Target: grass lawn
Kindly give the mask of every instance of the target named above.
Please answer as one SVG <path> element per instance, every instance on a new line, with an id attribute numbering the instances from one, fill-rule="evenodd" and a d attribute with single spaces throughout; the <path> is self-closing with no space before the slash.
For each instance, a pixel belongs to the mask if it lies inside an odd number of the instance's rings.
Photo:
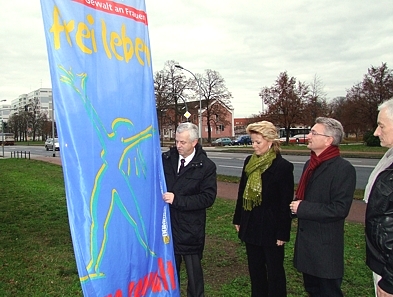
<path id="1" fill-rule="evenodd" d="M 33 160 L 19 159 L 0 159 L 0 296 L 82 296 L 70 235 L 66 206 L 62 169 L 60 166 Z M 240 242 L 231 221 L 235 202 L 218 198 L 213 206 L 208 211 L 206 246 L 203 262 L 205 274 L 206 296 L 238 297 L 250 295 L 250 287 L 246 262 L 245 247 Z M 373 296 L 372 274 L 364 263 L 365 249 L 363 225 L 347 223 L 345 227 L 346 246 L 345 251 L 345 275 L 342 288 L 346 297 L 364 297 Z M 288 284 L 288 296 L 296 297 L 305 296 L 302 284 L 302 276 L 292 267 L 293 246 L 297 220 L 293 220 L 292 239 L 287 245 L 285 262 Z M 184 271 L 182 271 L 182 293 L 186 284 Z"/>

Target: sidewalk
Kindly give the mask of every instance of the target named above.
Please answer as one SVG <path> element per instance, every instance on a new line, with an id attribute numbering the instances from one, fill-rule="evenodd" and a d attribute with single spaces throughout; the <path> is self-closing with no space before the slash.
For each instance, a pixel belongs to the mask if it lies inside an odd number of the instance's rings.
<path id="1" fill-rule="evenodd" d="M 360 223 L 364 224 L 365 216 L 366 205 L 367 204 L 362 201 L 357 200 L 353 200 L 351 208 L 348 217 L 345 219 L 350 222 Z M 217 196 L 220 197 L 227 199 L 233 199 L 233 200 L 237 199 L 238 187 L 238 183 L 218 182 L 218 191 Z"/>
<path id="2" fill-rule="evenodd" d="M 360 223 L 364 224 L 366 205 L 363 201 L 353 200 L 353 202 L 348 216 L 347 221 L 351 222 Z M 237 183 L 219 182 L 221 181 L 217 182 L 218 188 L 217 196 L 226 199 L 231 199 L 233 200 L 237 199 L 238 185 Z M 55 157 L 49 157 L 33 155 L 30 158 L 43 161 L 59 165 L 61 165 L 61 161 L 59 156 Z"/>

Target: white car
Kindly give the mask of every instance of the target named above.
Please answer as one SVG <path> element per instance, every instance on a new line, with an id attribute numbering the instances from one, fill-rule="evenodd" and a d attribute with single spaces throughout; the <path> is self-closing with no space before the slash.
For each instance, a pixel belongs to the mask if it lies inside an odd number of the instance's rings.
<path id="1" fill-rule="evenodd" d="M 307 144 L 308 142 L 307 135 L 309 134 L 296 134 L 298 135 L 294 135 L 293 138 L 294 138 L 296 143 Z"/>
<path id="2" fill-rule="evenodd" d="M 289 143 L 306 144 L 308 143 L 307 134 L 300 134 L 289 137 Z M 286 141 L 286 137 L 283 137 L 279 139 L 281 143 L 285 143 Z"/>
<path id="3" fill-rule="evenodd" d="M 46 151 L 53 150 L 53 138 L 48 138 L 45 142 L 45 147 Z M 55 150 L 59 151 L 60 149 L 59 145 L 58 138 L 55 138 L 55 146 L 54 144 Z"/>

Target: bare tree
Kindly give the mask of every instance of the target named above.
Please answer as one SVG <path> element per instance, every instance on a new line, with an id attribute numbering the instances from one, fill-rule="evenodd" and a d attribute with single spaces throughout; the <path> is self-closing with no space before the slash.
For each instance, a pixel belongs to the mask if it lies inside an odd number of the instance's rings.
<path id="1" fill-rule="evenodd" d="M 45 119 L 43 119 L 42 128 L 42 133 L 41 135 L 43 140 L 45 140 L 49 137 L 52 137 L 52 121 L 48 121 L 50 120 L 47 118 Z M 57 133 L 54 134 L 57 135 Z M 56 124 L 55 122 L 54 124 Z"/>
<path id="2" fill-rule="evenodd" d="M 346 134 L 352 133 L 356 135 L 357 140 L 359 135 L 363 130 L 364 132 L 365 127 L 363 119 L 357 117 L 356 113 L 354 113 L 354 109 L 356 108 L 351 100 L 347 100 L 347 97 L 340 96 L 342 97 L 337 97 L 332 100 L 329 105 L 329 111 L 328 116 L 332 117 L 340 121 L 343 126 L 344 130 Z"/>
<path id="3" fill-rule="evenodd" d="M 203 76 L 197 75 L 200 84 L 200 88 L 194 84 L 193 86 L 196 93 L 201 95 L 202 105 L 202 110 L 204 111 L 204 115 L 206 119 L 208 131 L 208 142 L 211 143 L 211 128 L 213 127 L 216 129 L 223 129 L 230 124 L 226 118 L 226 108 L 231 109 L 231 104 L 232 94 L 228 90 L 225 84 L 225 81 L 219 73 L 219 72 L 210 69 L 206 69 Z"/>
<path id="4" fill-rule="evenodd" d="M 376 127 L 378 111 L 377 108 L 379 104 L 393 97 L 393 74 L 392 70 L 389 70 L 386 63 L 382 63 L 380 67 L 370 67 L 362 82 L 355 85 L 348 91 L 346 96 L 347 100 L 351 101 L 352 112 L 357 118 L 361 119 L 364 127 L 364 131 L 368 130 L 372 130 Z"/>
<path id="5" fill-rule="evenodd" d="M 161 71 L 155 73 L 154 78 L 155 97 L 156 103 L 156 108 L 159 126 L 160 132 L 160 137 L 161 143 L 163 140 L 163 128 L 166 123 L 168 106 L 170 105 L 171 98 L 168 93 L 169 93 L 168 89 L 169 87 L 168 82 L 165 75 L 165 73 L 162 69 Z"/>
<path id="6" fill-rule="evenodd" d="M 309 92 L 309 86 L 304 83 L 296 82 L 296 78 L 288 76 L 287 72 L 281 72 L 272 87 L 264 87 L 259 94 L 261 98 L 268 107 L 265 115 L 266 119 L 271 121 L 277 126 L 285 128 L 286 132 L 287 142 L 289 141 L 290 127 L 295 124 L 300 124 L 305 119 L 303 114 L 305 105 Z"/>
<path id="7" fill-rule="evenodd" d="M 312 82 L 309 87 L 310 91 L 305 103 L 304 113 L 303 116 L 304 116 L 303 121 L 306 125 L 311 126 L 314 124 L 315 119 L 319 116 L 326 116 L 328 113 L 328 108 L 326 98 L 327 94 L 323 91 L 324 85 L 319 77 L 315 74 Z"/>
<path id="8" fill-rule="evenodd" d="M 32 136 L 32 140 L 35 141 L 38 137 L 42 137 L 42 139 L 46 139 L 51 133 L 52 127 L 51 123 L 48 119 L 47 111 L 41 111 L 40 107 L 40 103 L 38 97 L 26 105 L 20 108 L 14 113 L 10 117 L 8 121 L 9 125 L 9 131 L 13 133 L 16 140 L 21 141 L 27 141 L 28 135 Z"/>
<path id="9" fill-rule="evenodd" d="M 27 121 L 25 115 L 25 111 L 21 109 L 19 111 L 13 114 L 9 117 L 8 124 L 9 128 L 14 134 L 15 139 L 18 141 L 26 140 L 25 135 L 26 137 L 26 133 Z"/>
<path id="10" fill-rule="evenodd" d="M 203 75 L 197 74 L 194 77 L 187 79 L 180 68 L 174 67 L 178 63 L 174 61 L 167 61 L 163 70 L 156 73 L 154 77 L 156 104 L 157 112 L 161 125 L 173 126 L 176 130 L 178 123 L 184 120 L 185 106 L 192 116 L 190 121 L 195 124 L 199 124 L 199 113 L 203 111 L 203 115 L 206 119 L 208 130 L 208 142 L 211 142 L 211 128 L 221 129 L 230 124 L 226 119 L 226 108 L 231 109 L 230 101 L 232 94 L 228 91 L 224 80 L 218 72 L 210 69 L 206 70 Z"/>
<path id="11" fill-rule="evenodd" d="M 32 140 L 35 141 L 37 137 L 42 135 L 43 125 L 43 124 L 47 119 L 47 112 L 43 111 L 41 111 L 40 106 L 40 102 L 38 98 L 34 98 L 29 104 L 25 106 L 25 108 L 24 113 L 22 110 L 22 113 L 26 123 L 25 129 L 24 129 L 26 136 L 26 140 L 29 132 L 32 137 Z"/>
<path id="12" fill-rule="evenodd" d="M 9 117 L 7 124 L 8 126 L 8 130 L 10 133 L 14 133 L 15 140 L 19 141 L 18 136 L 18 114 L 14 113 Z"/>
<path id="13" fill-rule="evenodd" d="M 156 73 L 154 77 L 154 81 L 156 101 L 156 107 L 160 122 L 161 133 L 164 125 L 174 126 L 175 130 L 179 122 L 184 121 L 183 115 L 184 113 L 183 109 L 185 105 L 182 98 L 184 98 L 184 91 L 188 88 L 189 83 L 179 69 L 174 66 L 179 63 L 172 60 L 166 62 L 163 70 Z"/>

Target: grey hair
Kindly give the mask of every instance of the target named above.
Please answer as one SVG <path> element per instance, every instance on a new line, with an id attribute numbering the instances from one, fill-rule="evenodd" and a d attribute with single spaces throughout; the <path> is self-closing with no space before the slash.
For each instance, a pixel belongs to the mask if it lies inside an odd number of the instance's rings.
<path id="1" fill-rule="evenodd" d="M 325 131 L 324 133 L 329 136 L 333 137 L 333 140 L 332 145 L 336 146 L 340 146 L 339 145 L 343 139 L 344 135 L 344 131 L 341 123 L 335 119 L 331 118 L 323 117 L 318 117 L 315 121 L 316 124 L 321 124 L 325 127 Z"/>
<path id="2" fill-rule="evenodd" d="M 198 127 L 194 124 L 189 122 L 180 123 L 176 130 L 176 133 L 181 133 L 185 131 L 188 131 L 190 136 L 190 140 L 191 142 L 198 139 Z"/>
<path id="3" fill-rule="evenodd" d="M 393 121 L 393 97 L 388 100 L 382 103 L 378 106 L 378 111 L 381 111 L 382 109 L 386 109 L 386 115 L 387 115 L 389 119 Z"/>

